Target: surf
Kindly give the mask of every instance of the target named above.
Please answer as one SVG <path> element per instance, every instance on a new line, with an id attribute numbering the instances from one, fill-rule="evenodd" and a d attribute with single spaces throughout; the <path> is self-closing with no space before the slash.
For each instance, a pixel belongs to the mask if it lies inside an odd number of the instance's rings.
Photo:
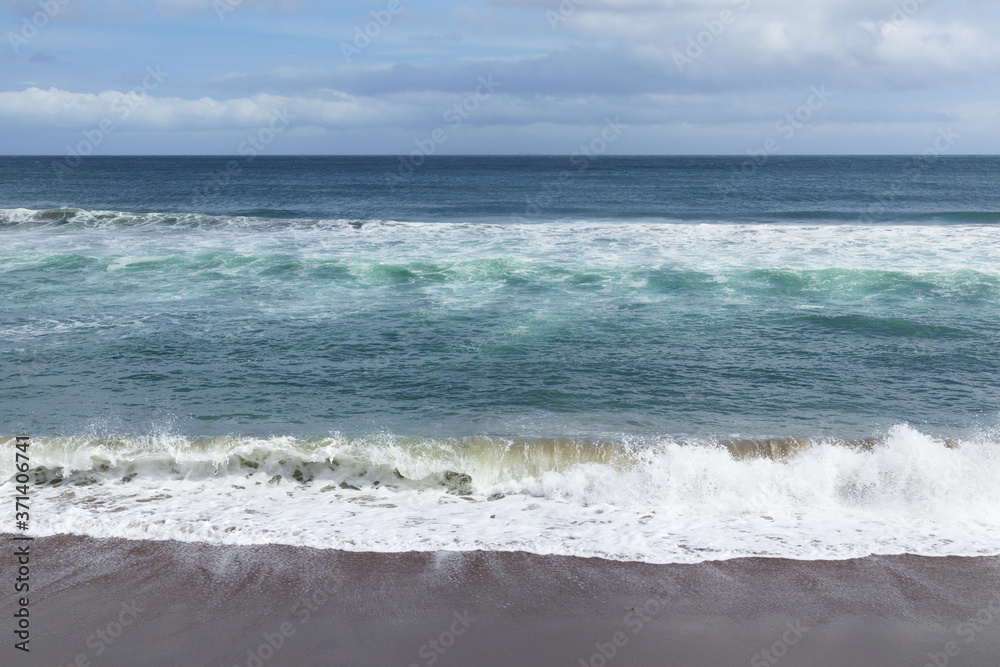
<path id="1" fill-rule="evenodd" d="M 383 434 L 363 437 L 192 438 L 160 435 L 143 438 L 37 438 L 34 446 L 33 495 L 48 508 L 35 523 L 38 536 L 65 533 L 136 539 L 167 539 L 228 544 L 279 544 L 369 551 L 512 550 L 654 562 L 695 562 L 747 556 L 837 559 L 873 554 L 980 555 L 999 553 L 1000 449 L 995 435 L 945 440 L 902 424 L 869 439 L 846 441 L 824 438 L 712 439 L 641 438 L 601 441 L 555 438 L 403 438 Z"/>

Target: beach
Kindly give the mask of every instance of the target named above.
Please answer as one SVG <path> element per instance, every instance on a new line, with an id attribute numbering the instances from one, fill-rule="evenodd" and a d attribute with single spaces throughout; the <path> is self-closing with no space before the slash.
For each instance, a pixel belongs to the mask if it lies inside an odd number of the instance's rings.
<path id="1" fill-rule="evenodd" d="M 750 558 L 685 565 L 658 565 L 519 553 L 359 553 L 278 546 L 245 547 L 59 536 L 34 540 L 31 659 L 29 665 L 71 665 L 82 656 L 96 665 L 288 665 L 292 666 L 375 665 L 636 665 L 882 665 L 994 665 L 1000 652 L 1000 615 L 993 619 L 1000 591 L 1000 559 L 885 556 L 839 561 L 801 561 Z M 3 562 L 3 580 L 11 578 L 11 563 Z M 11 607 L 10 592 L 4 591 L 4 609 Z"/>

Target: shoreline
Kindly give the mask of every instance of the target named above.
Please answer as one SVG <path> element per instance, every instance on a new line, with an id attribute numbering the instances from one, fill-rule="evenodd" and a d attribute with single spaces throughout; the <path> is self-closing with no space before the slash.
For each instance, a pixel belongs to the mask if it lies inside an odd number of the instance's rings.
<path id="1" fill-rule="evenodd" d="M 573 665 L 860 665 L 994 665 L 1000 646 L 1000 592 L 1000 557 L 875 556 L 845 561 L 797 561 L 772 558 L 747 558 L 691 564 L 663 565 L 511 552 L 352 552 L 277 545 L 235 546 L 63 536 L 36 538 L 31 545 L 31 654 L 22 654 L 7 640 L 0 651 L 4 665 L 213 665 L 258 667 L 274 665 Z M 12 586 L 4 585 L 2 599 L 8 635 L 16 602 Z M 17 572 L 14 557 L 0 563 L 2 582 L 13 582 Z"/>

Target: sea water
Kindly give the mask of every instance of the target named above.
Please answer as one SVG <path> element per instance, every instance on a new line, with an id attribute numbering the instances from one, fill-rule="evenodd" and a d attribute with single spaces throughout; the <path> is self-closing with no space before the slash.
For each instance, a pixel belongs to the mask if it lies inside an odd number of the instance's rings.
<path id="1" fill-rule="evenodd" d="M 944 555 L 1000 554 L 1000 158 L 772 158 L 763 166 L 737 158 L 432 158 L 401 176 L 398 158 L 91 158 L 69 168 L 58 158 L 0 158 L 0 435 L 32 434 L 34 532 L 248 544 L 277 543 L 355 550 L 518 550 L 657 562 L 689 562 L 751 555 L 840 559 L 877 553 Z M 13 441 L 0 444 L 0 477 L 14 474 Z"/>

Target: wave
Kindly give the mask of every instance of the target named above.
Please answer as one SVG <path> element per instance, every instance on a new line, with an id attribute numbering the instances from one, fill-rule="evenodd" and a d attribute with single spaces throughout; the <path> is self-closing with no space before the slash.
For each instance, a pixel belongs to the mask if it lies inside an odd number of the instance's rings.
<path id="1" fill-rule="evenodd" d="M 519 225 L 612 224 L 622 225 L 705 224 L 816 224 L 829 223 L 835 226 L 876 223 L 880 226 L 893 225 L 961 225 L 988 226 L 1000 223 L 1000 211 L 941 211 L 937 212 L 879 211 L 869 214 L 859 206 L 858 210 L 794 211 L 776 211 L 758 214 L 749 219 L 735 213 L 729 219 L 686 213 L 628 215 L 612 219 L 569 217 L 535 220 L 518 215 L 494 215 L 479 219 L 472 213 L 466 222 L 454 219 L 435 221 L 412 220 L 402 221 L 373 218 L 332 217 L 328 218 L 302 218 L 290 210 L 252 209 L 238 215 L 212 214 L 196 212 L 136 212 L 72 208 L 38 209 L 17 208 L 0 210 L 0 228 L 64 228 L 103 229 L 152 227 L 161 228 L 217 230 L 222 229 L 294 229 L 357 230 L 367 225 L 396 224 L 419 224 L 462 225 L 468 222 L 490 226 L 515 227 Z"/>
<path id="2" fill-rule="evenodd" d="M 251 215 L 241 216 L 213 215 L 198 213 L 129 212 L 67 208 L 38 210 L 18 208 L 14 209 L 0 209 L 0 227 L 15 228 L 94 229 L 141 228 L 145 227 L 162 228 L 215 230 L 229 228 L 252 228 L 327 227 L 357 228 L 365 224 L 382 222 L 378 220 L 339 219 L 317 220 L 287 219 Z M 257 210 L 250 213 L 269 213 Z"/>
<path id="3" fill-rule="evenodd" d="M 124 255 L 98 255 L 69 248 L 63 253 L 23 253 L 12 256 L 0 273 L 0 284 L 8 284 L 11 293 L 18 293 L 17 285 L 25 285 L 24 294 L 36 294 L 26 287 L 41 280 L 50 283 L 64 278 L 78 284 L 84 275 L 96 286 L 128 281 L 140 292 L 159 292 L 174 284 L 179 292 L 197 293 L 226 288 L 236 282 L 245 285 L 262 284 L 271 289 L 280 284 L 295 284 L 311 291 L 399 286 L 449 290 L 457 286 L 478 290 L 500 287 L 518 290 L 552 290 L 568 293 L 618 295 L 658 300 L 681 294 L 703 299 L 742 297 L 829 307 L 835 314 L 838 303 L 863 302 L 894 304 L 907 300 L 919 302 L 939 300 L 943 303 L 976 307 L 1000 301 L 1000 266 L 927 271 L 825 268 L 758 268 L 722 267 L 712 270 L 679 266 L 635 266 L 627 262 L 611 263 L 579 255 L 571 264 L 561 257 L 526 257 L 513 255 L 470 258 L 433 256 L 409 261 L 387 257 L 352 256 L 348 253 L 312 256 L 252 248 L 241 252 L 214 250 L 174 252 L 159 247 Z M 853 329 L 930 335 L 960 333 L 957 329 L 910 321 L 898 307 L 891 307 L 894 316 L 802 314 L 802 323 Z"/>
<path id="4" fill-rule="evenodd" d="M 498 438 L 428 439 L 375 436 L 363 438 L 189 438 L 170 436 L 125 439 L 39 438 L 32 447 L 34 499 L 44 510 L 32 518 L 38 534 L 76 533 L 144 539 L 172 539 L 249 544 L 272 543 L 359 550 L 518 550 L 657 562 L 690 562 L 752 555 L 797 558 L 849 558 L 876 553 L 939 555 L 1000 554 L 1000 442 L 992 435 L 945 442 L 902 424 L 879 436 L 851 442 L 822 439 L 719 440 L 623 439 L 612 441 Z M 11 442 L 3 442 L 5 485 L 13 484 Z"/>
<path id="5" fill-rule="evenodd" d="M 1000 211 L 955 210 L 951 211 L 916 211 L 896 210 L 890 206 L 860 204 L 857 210 L 808 210 L 773 212 L 766 215 L 767 219 L 800 222 L 850 222 L 866 221 L 884 223 L 910 223 L 914 224 L 933 223 L 978 224 L 993 224 L 1000 223 Z"/>
<path id="6" fill-rule="evenodd" d="M 885 436 L 856 441 L 818 440 L 798 437 L 720 440 L 659 440 L 633 439 L 592 441 L 568 438 L 508 438 L 483 436 L 451 439 L 403 438 L 386 435 L 352 438 L 338 436 L 303 438 L 285 437 L 259 438 L 228 436 L 201 438 L 158 436 L 123 438 L 73 437 L 37 438 L 33 444 L 33 459 L 39 484 L 98 483 L 141 474 L 179 479 L 245 474 L 249 469 L 286 479 L 327 477 L 360 482 L 381 480 L 415 487 L 430 479 L 433 488 L 444 474 L 473 479 L 483 488 L 508 481 L 564 472 L 575 466 L 595 464 L 623 470 L 638 466 L 671 447 L 716 449 L 739 461 L 767 460 L 786 461 L 809 450 L 826 444 L 866 452 L 885 442 Z M 13 448 L 13 437 L 0 439 L 0 447 Z M 945 447 L 959 447 L 955 440 L 940 440 Z M 0 475 L 10 477 L 14 471 L 0 468 Z"/>
<path id="7" fill-rule="evenodd" d="M 656 219 L 640 220 L 485 221 L 479 220 L 426 222 L 360 218 L 296 219 L 198 214 L 132 213 L 115 211 L 0 209 L 0 224 L 12 256 L 34 258 L 64 250 L 79 253 L 85 246 L 88 256 L 128 261 L 138 257 L 213 261 L 217 258 L 294 260 L 371 259 L 382 265 L 427 263 L 434 266 L 468 260 L 542 261 L 569 271 L 586 268 L 622 271 L 629 268 L 698 270 L 707 276 L 733 269 L 861 270 L 878 269 L 890 272 L 922 273 L 971 271 L 996 274 L 1000 265 L 1000 224 L 832 224 L 789 222 Z M 116 243 L 113 232 L 129 235 L 129 244 Z"/>

